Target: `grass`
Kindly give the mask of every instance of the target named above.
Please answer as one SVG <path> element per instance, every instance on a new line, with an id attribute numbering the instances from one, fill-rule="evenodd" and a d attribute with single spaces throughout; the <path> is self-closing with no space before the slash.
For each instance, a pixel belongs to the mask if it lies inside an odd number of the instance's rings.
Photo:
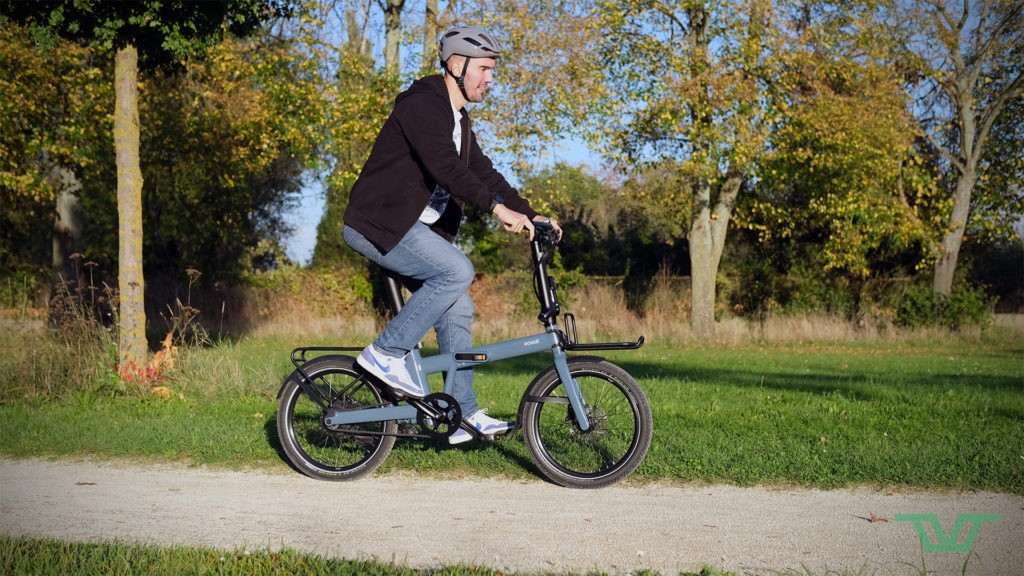
<path id="1" fill-rule="evenodd" d="M 498 576 L 504 573 L 489 568 L 476 566 L 452 566 L 418 570 L 404 566 L 368 561 L 356 561 L 326 558 L 312 554 L 300 554 L 290 549 L 272 550 L 238 550 L 229 552 L 203 547 L 165 547 L 117 542 L 72 543 L 49 539 L 0 536 L 0 573 L 10 575 L 37 575 L 72 574 L 80 576 L 136 574 L 161 575 L 217 574 L 223 576 L 264 576 L 301 574 L 307 576 L 460 576 L 468 575 Z M 699 573 L 681 573 L 680 576 L 730 576 L 706 567 Z M 653 575 L 642 570 L 636 576 Z"/>
<path id="2" fill-rule="evenodd" d="M 1024 484 L 1024 355 L 1017 339 L 991 338 L 964 340 L 885 341 L 826 343 L 755 343 L 709 347 L 655 342 L 637 351 L 608 354 L 641 382 L 653 406 L 656 431 L 650 453 L 633 477 L 636 481 L 721 482 L 740 484 L 792 484 L 823 488 L 863 485 L 901 485 L 945 489 L 983 489 L 1023 494 Z M 187 351 L 164 384 L 174 392 L 169 398 L 117 392 L 106 388 L 68 392 L 53 401 L 36 397 L 10 398 L 0 404 L 0 453 L 16 457 L 78 455 L 121 458 L 148 458 L 240 468 L 259 466 L 287 471 L 276 440 L 276 391 L 291 368 L 288 355 L 296 339 L 270 334 Z M 438 442 L 400 441 L 382 470 L 499 475 L 517 478 L 535 476 L 523 444 L 518 439 L 454 448 Z M 539 356 L 486 366 L 478 370 L 477 387 L 482 406 L 497 416 L 514 417 L 522 390 L 548 360 Z"/>

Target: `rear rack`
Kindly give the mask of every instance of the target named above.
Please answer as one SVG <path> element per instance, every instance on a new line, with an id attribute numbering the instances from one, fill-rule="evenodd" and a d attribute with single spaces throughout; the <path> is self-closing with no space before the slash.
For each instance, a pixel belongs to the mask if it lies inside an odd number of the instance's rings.
<path id="1" fill-rule="evenodd" d="M 623 342 L 593 343 L 579 343 L 578 340 L 575 316 L 571 313 L 564 313 L 564 330 L 562 334 L 565 349 L 572 351 L 607 350 L 631 350 L 640 348 L 645 343 L 645 337 L 641 336 L 634 342 L 627 341 Z"/>
<path id="2" fill-rule="evenodd" d="M 308 361 L 307 352 L 360 352 L 365 347 L 326 347 L 315 346 L 311 347 L 299 347 L 292 350 L 291 355 L 291 361 L 305 377 L 305 373 L 301 371 L 301 366 Z"/>

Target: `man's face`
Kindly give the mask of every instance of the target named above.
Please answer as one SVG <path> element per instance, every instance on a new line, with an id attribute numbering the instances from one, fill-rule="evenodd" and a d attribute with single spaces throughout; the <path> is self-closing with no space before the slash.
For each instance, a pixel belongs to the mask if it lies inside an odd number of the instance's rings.
<path id="1" fill-rule="evenodd" d="M 492 58 L 471 58 L 464 75 L 464 85 L 469 101 L 474 102 L 482 102 L 487 88 L 494 80 L 494 72 L 498 61 Z M 460 71 L 465 63 L 465 59 L 457 55 L 458 60 L 452 62 L 451 70 Z"/>

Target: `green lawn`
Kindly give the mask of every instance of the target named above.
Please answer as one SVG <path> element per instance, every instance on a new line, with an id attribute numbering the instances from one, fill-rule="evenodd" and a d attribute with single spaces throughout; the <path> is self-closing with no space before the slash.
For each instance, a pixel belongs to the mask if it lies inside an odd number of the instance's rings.
<path id="1" fill-rule="evenodd" d="M 632 478 L 637 481 L 720 482 L 743 484 L 794 484 L 826 488 L 863 484 L 1024 492 L 1024 344 L 998 335 L 981 338 L 818 344 L 751 344 L 735 346 L 682 346 L 652 343 L 637 351 L 611 353 L 607 357 L 630 371 L 647 391 L 654 411 L 655 435 L 648 457 Z M 292 342 L 270 337 L 246 339 L 186 353 L 166 385 L 176 393 L 170 398 L 114 393 L 107 388 L 63 394 L 59 400 L 8 400 L 0 405 L 0 453 L 12 456 L 90 455 L 100 457 L 161 459 L 236 467 L 270 467 L 292 474 L 278 450 L 275 424 L 277 387 L 291 369 L 288 356 Z M 400 440 L 382 471 L 399 469 L 426 472 L 456 469 L 463 473 L 523 477 L 535 474 L 520 439 L 452 448 L 443 443 Z M 492 415 L 513 417 L 523 389 L 548 360 L 540 356 L 487 366 L 478 371 L 477 386 L 481 403 Z"/>

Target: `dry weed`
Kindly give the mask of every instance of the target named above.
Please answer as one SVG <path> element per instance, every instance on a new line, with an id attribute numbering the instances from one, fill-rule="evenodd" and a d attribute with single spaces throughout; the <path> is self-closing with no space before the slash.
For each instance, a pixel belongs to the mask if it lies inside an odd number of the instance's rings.
<path id="1" fill-rule="evenodd" d="M 586 286 L 574 288 L 570 294 L 563 294 L 563 312 L 572 312 L 576 318 L 577 339 L 582 342 L 633 340 L 642 334 L 650 342 L 685 344 L 697 341 L 689 322 L 689 292 L 676 281 L 659 282 L 648 297 L 643 314 L 638 314 L 628 309 L 626 297 L 621 287 L 613 283 L 592 282 Z M 778 342 L 905 341 L 980 338 L 981 329 L 965 329 L 952 333 L 944 329 L 899 329 L 884 320 L 853 322 L 845 318 L 823 314 L 786 315 L 779 313 L 758 321 L 726 315 L 717 323 L 715 344 L 734 345 L 749 342 Z M 481 276 L 470 289 L 478 314 L 473 327 L 475 342 L 484 343 L 523 336 L 539 330 L 535 300 L 529 286 L 523 286 L 520 278 L 497 278 Z M 382 328 L 382 322 L 367 312 L 356 312 L 343 317 L 317 317 L 302 307 L 282 302 L 273 307 L 272 313 L 265 309 L 256 315 L 252 330 L 254 334 L 297 336 L 320 338 L 334 336 L 348 344 L 371 341 Z M 998 316 L 994 325 L 1008 329 L 1015 335 L 1024 336 L 1024 315 L 1010 317 Z M 433 337 L 429 335 L 425 338 L 427 345 L 433 345 Z"/>

